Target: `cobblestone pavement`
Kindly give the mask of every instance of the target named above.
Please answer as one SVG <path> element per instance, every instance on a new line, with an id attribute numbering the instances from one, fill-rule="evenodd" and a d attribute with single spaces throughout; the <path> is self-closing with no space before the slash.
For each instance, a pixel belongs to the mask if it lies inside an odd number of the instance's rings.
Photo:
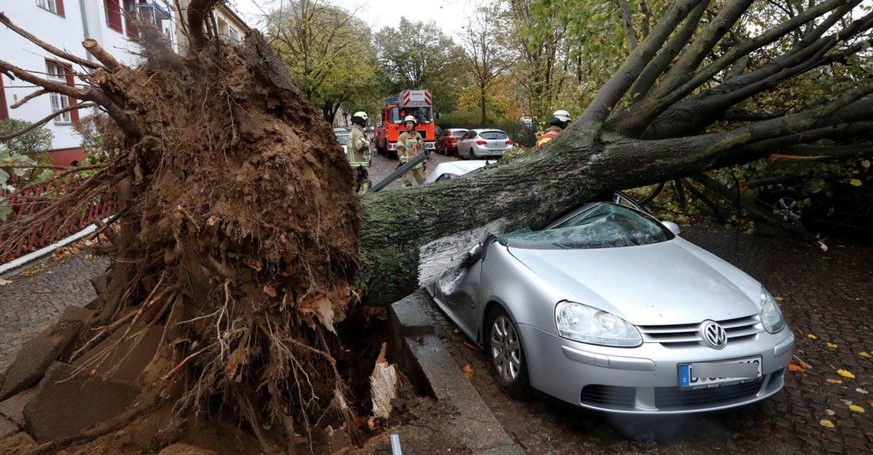
<path id="1" fill-rule="evenodd" d="M 601 454 L 624 453 L 664 454 L 752 453 L 764 451 L 775 454 L 790 453 L 826 453 L 873 454 L 873 358 L 863 357 L 860 352 L 873 352 L 873 246 L 833 240 L 827 253 L 798 242 L 734 234 L 716 227 L 696 226 L 683 232 L 683 237 L 713 252 L 763 282 L 773 294 L 782 298 L 781 307 L 797 337 L 796 356 L 813 366 L 803 372 L 792 372 L 787 375 L 785 390 L 763 403 L 728 412 L 681 417 L 631 418 L 584 411 L 541 397 L 528 401 L 514 401 L 504 394 L 490 378 L 484 353 L 464 345 L 466 338 L 441 316 L 438 330 L 459 368 L 471 365 L 475 374 L 470 380 L 510 435 L 530 454 Z M 838 368 L 854 373 L 855 379 L 842 378 L 837 372 Z M 836 428 L 825 428 L 819 423 L 823 418 L 831 421 Z M 864 413 L 850 411 L 849 404 L 863 407 Z"/>
<path id="2" fill-rule="evenodd" d="M 47 327 L 58 318 L 65 307 L 70 305 L 84 306 L 96 296 L 89 279 L 104 272 L 108 264 L 108 259 L 100 257 L 92 257 L 85 252 L 56 261 L 50 260 L 32 268 L 23 273 L 5 278 L 12 282 L 0 288 L 0 374 L 12 362 L 19 349 L 31 338 Z"/>

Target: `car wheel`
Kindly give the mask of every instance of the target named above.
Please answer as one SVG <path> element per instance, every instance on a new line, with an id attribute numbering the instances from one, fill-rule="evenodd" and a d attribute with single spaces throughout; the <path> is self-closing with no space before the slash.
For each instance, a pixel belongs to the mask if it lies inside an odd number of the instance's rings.
<path id="1" fill-rule="evenodd" d="M 497 383 L 502 388 L 513 398 L 522 399 L 529 396 L 530 390 L 527 362 L 521 339 L 516 326 L 506 312 L 500 306 L 491 311 L 486 319 L 485 330 L 486 354 L 488 355 L 491 372 Z"/>
<path id="2" fill-rule="evenodd" d="M 793 192 L 781 192 L 774 195 L 774 200 L 772 206 L 773 214 L 777 216 L 785 222 L 788 223 L 799 223 L 803 212 L 800 205 L 801 196 Z"/>
<path id="3" fill-rule="evenodd" d="M 476 156 L 472 148 L 471 148 L 468 153 L 468 158 L 471 160 L 475 160 L 476 158 Z"/>

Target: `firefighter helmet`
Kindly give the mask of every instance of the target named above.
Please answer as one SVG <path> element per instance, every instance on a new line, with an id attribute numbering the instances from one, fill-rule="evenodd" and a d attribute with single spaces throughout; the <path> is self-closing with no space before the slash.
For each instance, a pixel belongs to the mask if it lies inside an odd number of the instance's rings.
<path id="1" fill-rule="evenodd" d="M 568 111 L 564 110 L 557 110 L 553 113 L 553 117 L 560 119 L 563 122 L 569 123 L 572 120 L 570 115 Z"/>
<path id="2" fill-rule="evenodd" d="M 412 115 L 407 115 L 404 119 L 404 124 L 411 121 L 412 122 L 416 124 L 418 124 L 418 120 Z"/>
<path id="3" fill-rule="evenodd" d="M 351 121 L 354 124 L 359 124 L 362 126 L 366 126 L 367 120 L 368 122 L 368 117 L 366 113 L 362 111 L 358 111 L 352 116 Z"/>
<path id="4" fill-rule="evenodd" d="M 562 129 L 566 127 L 566 122 L 562 120 L 556 116 L 554 116 L 550 118 L 548 123 L 552 126 L 556 126 L 562 128 Z"/>

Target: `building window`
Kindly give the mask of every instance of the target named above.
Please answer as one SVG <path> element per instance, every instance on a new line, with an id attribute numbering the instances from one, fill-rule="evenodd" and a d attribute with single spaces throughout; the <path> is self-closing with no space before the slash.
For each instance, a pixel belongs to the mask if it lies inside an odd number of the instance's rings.
<path id="1" fill-rule="evenodd" d="M 122 19 L 121 13 L 120 0 L 104 0 L 107 18 L 107 25 L 112 29 L 119 32 L 123 32 Z"/>
<path id="2" fill-rule="evenodd" d="M 239 35 L 237 31 L 233 28 L 229 28 L 229 39 L 232 43 L 237 44 L 239 44 Z"/>
<path id="3" fill-rule="evenodd" d="M 54 61 L 46 60 L 47 75 L 47 79 L 74 87 L 74 77 L 71 66 Z M 75 100 L 68 96 L 54 93 L 49 94 L 51 104 L 52 112 L 56 112 L 75 104 Z M 57 116 L 53 119 L 56 124 L 66 124 L 78 121 L 78 111 L 70 111 Z"/>
<path id="4" fill-rule="evenodd" d="M 64 9 L 63 0 L 36 0 L 37 6 L 56 14 L 60 16 L 64 16 Z"/>
<path id="5" fill-rule="evenodd" d="M 137 6 L 135 0 L 123 0 L 124 18 L 126 29 L 126 33 L 128 37 L 133 38 L 137 37 L 139 34 L 138 28 L 136 22 L 138 21 Z"/>

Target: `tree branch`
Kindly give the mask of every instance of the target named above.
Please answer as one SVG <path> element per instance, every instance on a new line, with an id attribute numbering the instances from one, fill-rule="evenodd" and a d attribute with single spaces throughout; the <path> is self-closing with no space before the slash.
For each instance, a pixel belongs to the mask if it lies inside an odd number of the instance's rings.
<path id="1" fill-rule="evenodd" d="M 573 124 L 580 128 L 588 128 L 601 123 L 605 121 L 613 108 L 637 79 L 640 74 L 657 53 L 676 27 L 702 0 L 678 0 L 674 5 L 665 15 L 658 25 L 638 48 L 630 55 L 612 78 L 606 82 L 582 115 L 580 121 Z"/>
<path id="2" fill-rule="evenodd" d="M 618 0 L 618 2 L 622 12 L 622 16 L 626 37 L 628 41 L 630 51 L 633 52 L 638 45 L 638 42 L 633 28 L 633 24 L 630 9 L 627 0 Z"/>
<path id="3" fill-rule="evenodd" d="M 124 68 L 117 60 L 102 48 L 96 40 L 90 38 L 83 41 L 82 44 L 86 51 L 93 56 L 104 65 L 109 72 L 114 72 L 120 69 Z"/>
<path id="4" fill-rule="evenodd" d="M 825 1 L 782 23 L 777 26 L 767 30 L 755 38 L 732 47 L 728 52 L 700 70 L 685 83 L 661 97 L 649 96 L 620 116 L 610 121 L 611 127 L 630 135 L 639 134 L 648 127 L 655 118 L 688 95 L 692 93 L 718 73 L 728 67 L 734 62 L 754 51 L 774 42 L 794 30 L 822 15 L 850 1 L 851 0 L 825 0 Z"/>
<path id="5" fill-rule="evenodd" d="M 705 1 L 698 5 L 684 22 L 680 30 L 672 36 L 668 42 L 646 67 L 630 90 L 633 102 L 644 98 L 649 92 L 657 80 L 670 66 L 674 59 L 682 50 L 686 46 L 696 30 L 700 20 L 708 7 L 710 1 Z"/>
<path id="6" fill-rule="evenodd" d="M 731 0 L 729 4 L 725 5 L 714 20 L 701 32 L 683 53 L 669 71 L 662 79 L 658 87 L 654 92 L 654 96 L 660 96 L 674 89 L 685 80 L 689 79 L 694 72 L 721 39 L 742 16 L 754 0 Z"/>
<path id="7" fill-rule="evenodd" d="M 56 117 L 65 113 L 80 109 L 95 107 L 95 103 L 90 102 L 88 103 L 78 103 L 59 110 L 52 113 L 51 114 L 21 130 L 4 135 L 0 135 L 0 142 L 6 141 L 25 134 L 44 125 Z"/>
<path id="8" fill-rule="evenodd" d="M 33 35 L 17 26 L 2 12 L 0 12 L 0 23 L 5 25 L 19 35 L 54 55 L 68 61 L 82 66 L 87 68 L 96 69 L 100 67 L 100 66 L 94 63 L 63 51 L 37 38 Z"/>
<path id="9" fill-rule="evenodd" d="M 16 109 L 21 106 L 27 102 L 44 94 L 48 93 L 50 92 L 44 89 L 40 89 L 26 96 L 17 102 L 10 106 L 11 109 Z"/>

